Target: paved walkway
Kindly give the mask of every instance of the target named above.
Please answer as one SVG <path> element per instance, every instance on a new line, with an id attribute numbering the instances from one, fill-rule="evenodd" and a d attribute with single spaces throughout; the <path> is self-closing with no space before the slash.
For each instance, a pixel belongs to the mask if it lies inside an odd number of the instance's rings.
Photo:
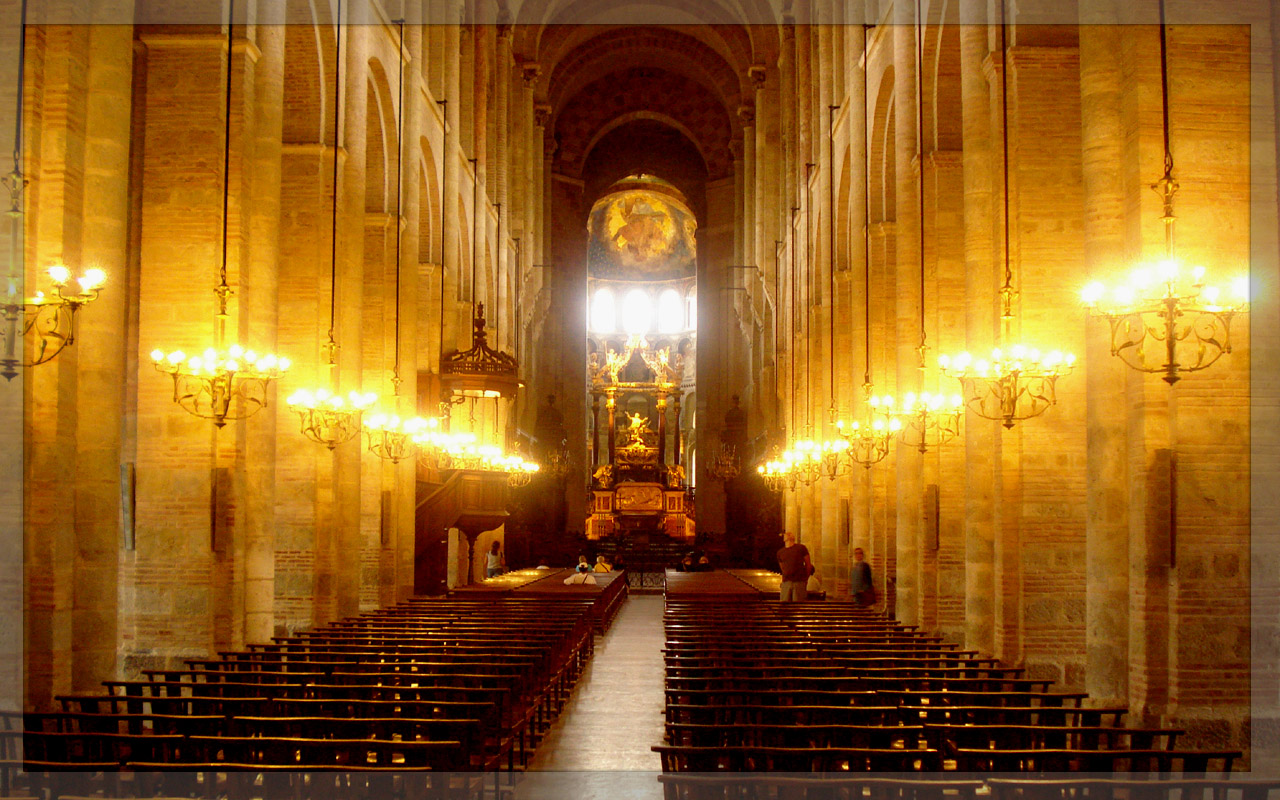
<path id="1" fill-rule="evenodd" d="M 559 718 L 538 747 L 525 775 L 520 778 L 515 793 L 517 800 L 604 800 L 608 798 L 661 798 L 660 759 L 650 748 L 662 742 L 664 727 L 663 597 L 659 595 L 630 595 L 607 634 L 596 642 L 595 653 Z"/>

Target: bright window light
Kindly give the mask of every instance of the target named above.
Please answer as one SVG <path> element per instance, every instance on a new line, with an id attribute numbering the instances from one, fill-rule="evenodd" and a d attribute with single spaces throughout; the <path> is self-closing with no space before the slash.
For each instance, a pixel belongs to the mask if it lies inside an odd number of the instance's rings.
<path id="1" fill-rule="evenodd" d="M 674 289 L 668 289 L 660 295 L 658 306 L 659 331 L 663 333 L 674 333 L 682 330 L 684 311 L 680 296 Z"/>
<path id="2" fill-rule="evenodd" d="M 688 330 L 697 330 L 697 312 L 696 293 L 690 292 L 687 297 L 688 311 Z"/>
<path id="3" fill-rule="evenodd" d="M 590 319 L 593 332 L 600 333 L 614 333 L 616 325 L 616 316 L 614 295 L 609 289 L 599 289 L 594 295 L 591 307 Z"/>
<path id="4" fill-rule="evenodd" d="M 652 321 L 653 314 L 652 303 L 647 293 L 638 289 L 633 289 L 626 296 L 622 309 L 622 321 L 625 332 L 629 334 L 642 334 L 649 331 Z"/>

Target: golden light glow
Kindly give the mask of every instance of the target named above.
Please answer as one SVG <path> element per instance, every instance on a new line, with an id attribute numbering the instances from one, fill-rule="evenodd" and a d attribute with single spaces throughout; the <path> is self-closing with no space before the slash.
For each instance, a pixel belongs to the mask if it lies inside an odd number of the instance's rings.
<path id="1" fill-rule="evenodd" d="M 1231 350 L 1230 325 L 1233 315 L 1249 310 L 1249 284 L 1247 274 L 1233 277 L 1224 285 L 1206 283 L 1207 269 L 1199 265 L 1188 267 L 1178 259 L 1165 258 L 1152 265 L 1135 268 L 1125 280 L 1111 287 L 1097 281 L 1087 284 L 1081 291 L 1082 302 L 1089 312 L 1105 318 L 1111 326 L 1111 352 L 1139 371 L 1161 374 L 1166 383 L 1173 384 L 1185 373 L 1206 369 Z"/>
<path id="2" fill-rule="evenodd" d="M 172 377 L 174 382 L 174 401 L 193 415 L 213 420 L 219 428 L 229 419 L 244 419 L 267 405 L 266 391 L 270 382 L 278 378 L 290 368 L 291 362 L 287 358 L 246 349 L 236 343 L 224 348 L 207 348 L 201 354 L 189 356 L 179 349 L 166 353 L 160 349 L 152 350 L 151 357 L 157 370 Z"/>

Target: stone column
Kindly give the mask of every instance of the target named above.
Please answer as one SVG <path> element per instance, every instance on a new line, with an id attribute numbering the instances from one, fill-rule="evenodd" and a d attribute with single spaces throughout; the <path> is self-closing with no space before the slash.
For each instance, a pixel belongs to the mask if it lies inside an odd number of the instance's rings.
<path id="1" fill-rule="evenodd" d="M 398 222 L 402 227 L 400 317 L 399 322 L 402 340 L 401 357 L 401 374 L 406 381 L 402 389 L 411 407 L 417 405 L 416 378 L 419 370 L 429 366 L 419 362 L 420 350 L 412 345 L 418 339 L 429 335 L 429 326 L 419 324 L 430 312 L 419 307 L 419 298 L 426 298 L 430 280 L 421 276 L 416 267 L 423 232 L 420 228 L 422 204 L 430 201 L 422 196 L 418 166 L 424 156 L 417 132 L 426 130 L 426 99 L 421 90 L 422 60 L 426 43 L 423 25 L 406 25 L 403 108 L 405 134 L 398 153 L 403 160 L 402 217 Z M 392 468 L 394 478 L 391 529 L 387 544 L 391 549 L 391 565 L 390 586 L 383 589 L 382 603 L 401 602 L 414 593 L 416 469 L 413 459 L 409 459 Z M 420 413 L 430 414 L 434 409 L 421 409 Z"/>
<path id="2" fill-rule="evenodd" d="M 507 241 L 512 234 L 510 221 L 511 216 L 508 174 L 510 157 L 509 136 L 511 125 L 509 103 L 512 63 L 512 28 L 508 25 L 499 25 L 494 70 L 495 95 L 494 110 L 496 116 L 493 173 L 495 201 L 498 205 L 498 215 L 495 265 L 498 289 L 494 319 L 502 319 L 498 341 L 506 351 L 511 351 L 516 341 L 514 325 L 515 310 L 508 293 L 510 269 Z"/>
<path id="3" fill-rule="evenodd" d="M 78 373 L 76 377 L 75 532 L 76 542 L 71 625 L 71 689 L 77 692 L 98 691 L 102 680 L 116 677 L 118 640 L 118 573 L 121 543 L 120 512 L 125 387 L 129 357 L 126 333 L 129 277 L 127 265 L 129 150 L 133 57 L 132 33 L 127 26 L 92 26 L 88 31 L 85 127 L 94 134 L 84 142 L 84 169 L 93 192 L 84 198 L 80 264 L 69 265 L 74 269 L 97 265 L 107 273 L 110 282 L 93 304 L 79 313 L 76 343 Z"/>
<path id="4" fill-rule="evenodd" d="M 53 465 L 80 473 L 77 457 L 78 437 L 76 411 L 77 385 L 81 348 L 78 344 L 64 349 L 54 360 L 24 370 L 3 388 L 10 393 L 20 393 L 19 405 L 24 436 L 18 458 L 23 464 L 21 483 L 22 512 L 15 516 L 24 528 L 22 580 L 24 599 L 26 693 L 28 707 L 50 711 L 55 694 L 68 693 L 77 677 L 76 632 L 92 624 L 88 594 L 100 594 L 107 586 L 77 587 L 77 567 L 86 567 L 86 580 L 98 585 L 107 581 L 98 571 L 103 559 L 98 542 L 104 538 L 97 525 L 84 537 L 88 553 L 81 554 L 75 501 L 78 487 Z M 14 232 L 23 248 L 12 268 L 16 276 L 14 291 L 28 297 L 48 289 L 47 265 L 64 262 L 75 276 L 84 268 L 86 170 L 89 32 L 68 25 L 29 30 L 26 49 L 27 75 L 37 74 L 44 79 L 24 95 L 24 157 L 20 166 L 27 182 L 23 195 L 22 233 Z M 16 344 L 14 356 L 31 358 L 35 351 L 34 337 L 26 337 Z M 118 273 L 103 293 L 126 291 L 126 278 Z M 106 642 L 90 641 L 91 650 L 103 650 Z"/>
<path id="5" fill-rule="evenodd" d="M 159 666 L 213 650 L 215 589 L 211 578 L 227 556 L 225 505 L 229 481 L 218 487 L 221 497 L 214 521 L 214 425 L 177 407 L 172 379 L 154 372 L 145 355 L 154 347 L 200 352 L 214 341 L 216 303 L 212 290 L 217 283 L 222 251 L 222 179 L 226 36 L 217 27 L 195 34 L 151 31 L 145 36 L 146 90 L 133 96 L 147 114 L 141 140 L 141 163 L 134 168 L 141 189 L 134 232 L 138 255 L 137 290 L 132 302 L 137 309 L 137 456 L 135 521 L 136 549 L 124 554 L 122 568 L 145 576 L 145 583 L 124 587 L 134 598 L 121 604 L 121 628 L 153 633 L 122 648 L 125 674 L 147 663 Z M 190 138 L 191 130 L 210 131 L 208 136 Z M 230 578 L 219 590 L 229 595 Z M 197 162 L 214 166 L 195 169 Z"/>
<path id="6" fill-rule="evenodd" d="M 366 141 L 365 112 L 367 105 L 369 37 L 381 31 L 371 26 L 349 25 L 344 29 L 343 88 L 340 135 L 347 157 L 340 174 L 337 266 L 338 294 L 336 337 L 339 344 L 338 363 L 343 375 L 362 375 L 362 315 L 365 283 L 364 256 Z M 359 613 L 361 529 L 360 518 L 361 466 L 359 446 L 336 450 L 334 536 L 331 544 L 334 569 L 334 613 L 338 619 Z"/>
<path id="7" fill-rule="evenodd" d="M 870 337 L 869 309 L 866 304 L 870 270 L 868 241 L 872 233 L 867 224 L 866 181 L 868 136 L 867 131 L 868 120 L 864 118 L 863 70 L 869 69 L 869 60 L 863 52 L 861 23 L 847 26 L 856 43 L 851 42 L 848 52 L 851 73 L 847 83 L 849 91 L 844 127 L 849 148 L 847 204 L 842 207 L 851 235 L 846 239 L 849 251 L 848 292 L 840 297 L 845 306 L 846 329 L 850 332 L 848 355 L 850 389 L 847 394 L 850 419 L 859 420 L 868 398 L 862 385 L 863 376 L 868 373 L 866 337 Z M 873 515 L 871 504 L 872 469 L 886 469 L 854 466 L 850 479 L 850 525 L 848 554 L 856 547 L 862 547 L 869 562 L 874 554 L 871 538 Z M 877 592 L 883 596 L 883 586 L 876 580 Z"/>
<path id="8" fill-rule="evenodd" d="M 459 200 L 461 195 L 460 141 L 462 104 L 460 78 L 461 25 L 451 24 L 446 26 L 445 49 L 447 56 L 444 73 L 445 97 L 445 145 L 442 156 L 443 165 L 442 196 L 443 234 L 443 259 L 442 290 L 444 297 L 442 351 L 452 350 L 460 338 L 455 307 L 461 280 L 461 249 L 464 236 Z M 460 8 L 450 1 L 450 19 L 459 19 Z"/>
<path id="9" fill-rule="evenodd" d="M 252 115 L 252 143 L 246 139 L 246 149 L 247 195 L 252 198 L 247 215 L 249 235 L 246 268 L 242 273 L 241 312 L 242 341 L 254 347 L 277 353 L 281 191 L 282 163 L 283 85 L 285 33 L 281 26 L 258 26 L 251 30 L 259 54 L 255 62 L 246 59 L 246 88 L 253 87 L 244 105 L 246 115 Z M 269 407 L 241 427 L 244 470 L 244 503 L 243 510 L 244 564 L 243 641 L 264 643 L 274 634 L 277 416 Z M 288 390 L 275 386 L 273 403 L 283 405 Z"/>
<path id="10" fill-rule="evenodd" d="M 1125 383 L 1126 366 L 1110 353 L 1109 325 L 1101 319 L 1086 322 L 1086 351 L 1083 362 L 1087 418 L 1086 617 L 1086 690 L 1100 705 L 1128 703 L 1129 613 L 1129 504 L 1124 488 L 1127 482 L 1126 405 L 1122 394 L 1114 390 Z M 1111 3 L 1091 1 L 1081 9 L 1080 60 L 1083 174 L 1085 201 L 1084 228 L 1087 272 L 1099 279 L 1111 278 L 1115 264 L 1123 262 L 1126 251 L 1125 172 L 1115 167 L 1124 162 L 1122 30 L 1116 23 Z"/>
<path id="11" fill-rule="evenodd" d="M 996 222 L 993 182 L 998 179 L 1000 167 L 993 162 L 992 90 L 987 77 L 992 27 L 970 23 L 960 27 L 961 86 L 963 139 L 964 231 L 966 315 L 966 346 L 970 353 L 988 353 L 995 339 L 997 255 L 993 238 Z M 995 536 L 1001 439 L 995 423 L 968 412 L 964 421 L 965 451 L 965 646 L 986 654 L 994 653 Z M 983 0 L 966 0 L 961 13 L 966 20 L 984 20 L 987 6 Z"/>
<path id="12" fill-rule="evenodd" d="M 919 274 L 921 255 L 918 236 L 919 216 L 917 170 L 923 168 L 917 149 L 917 126 L 914 11 L 910 6 L 895 7 L 895 23 L 892 29 L 895 76 L 895 115 L 896 137 L 894 148 L 896 176 L 897 290 L 896 296 L 897 396 L 902 397 L 909 391 L 920 391 L 924 388 L 919 368 L 920 293 Z M 896 449 L 896 618 L 904 624 L 916 624 L 919 619 L 919 538 L 922 525 L 922 454 L 913 448 L 899 444 Z"/>
<path id="13" fill-rule="evenodd" d="M 795 57 L 796 44 L 795 40 L 796 30 L 793 18 L 784 16 L 783 37 L 778 66 L 780 82 L 779 87 L 778 107 L 781 113 L 780 148 L 780 174 L 782 200 L 778 214 L 780 228 L 788 232 L 785 236 L 793 238 L 794 225 L 790 225 L 789 210 L 796 205 L 797 189 L 795 166 L 797 162 L 797 132 L 796 111 L 797 107 Z"/>

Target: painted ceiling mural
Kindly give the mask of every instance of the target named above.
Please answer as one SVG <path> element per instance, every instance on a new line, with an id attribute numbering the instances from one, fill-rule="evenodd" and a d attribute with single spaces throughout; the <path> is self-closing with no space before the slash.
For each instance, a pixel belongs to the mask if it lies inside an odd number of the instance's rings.
<path id="1" fill-rule="evenodd" d="M 594 205 L 588 218 L 588 267 L 592 277 L 628 280 L 661 280 L 691 276 L 695 271 L 697 222 L 675 187 L 651 176 L 641 175 L 619 181 Z"/>

